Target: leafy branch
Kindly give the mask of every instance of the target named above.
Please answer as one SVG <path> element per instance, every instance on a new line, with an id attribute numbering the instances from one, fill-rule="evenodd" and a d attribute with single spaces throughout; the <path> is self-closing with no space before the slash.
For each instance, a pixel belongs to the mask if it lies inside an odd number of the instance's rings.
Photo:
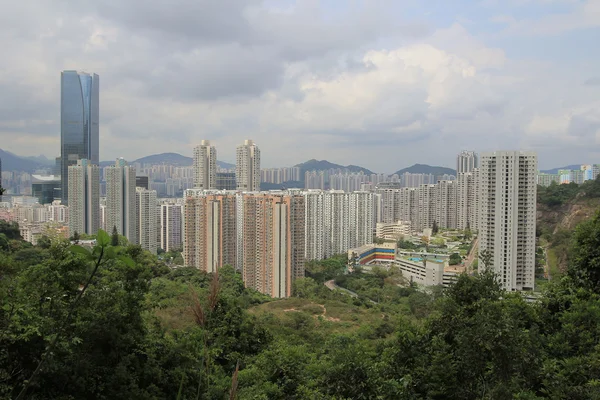
<path id="1" fill-rule="evenodd" d="M 46 362 L 55 349 L 59 339 L 64 333 L 81 299 L 84 295 L 97 273 L 100 267 L 105 261 L 118 257 L 114 247 L 109 247 L 110 243 L 110 238 L 105 231 L 99 230 L 97 237 L 97 243 L 92 252 L 82 246 L 76 245 L 72 245 L 70 249 L 72 253 L 82 255 L 90 261 L 93 261 L 94 265 L 92 272 L 83 286 L 69 307 L 67 315 L 60 325 L 56 333 L 44 352 L 41 357 L 36 368 L 29 379 L 24 382 L 24 385 L 16 399 L 17 400 L 24 399 L 29 389 L 38 376 Z M 118 258 L 124 261 L 128 264 L 132 262 L 131 260 L 126 260 L 124 256 L 119 256 Z"/>

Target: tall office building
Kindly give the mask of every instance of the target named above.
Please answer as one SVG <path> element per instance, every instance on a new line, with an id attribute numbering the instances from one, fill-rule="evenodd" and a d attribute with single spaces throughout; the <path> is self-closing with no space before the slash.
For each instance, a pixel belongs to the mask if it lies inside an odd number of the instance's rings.
<path id="1" fill-rule="evenodd" d="M 482 153 L 481 157 L 479 193 L 480 198 L 479 211 L 479 264 L 481 268 L 490 268 L 495 272 L 501 285 L 508 291 L 534 289 L 535 266 L 536 198 L 536 183 L 537 157 L 534 152 L 514 151 L 498 151 L 490 153 Z M 486 254 L 489 254 L 491 258 L 486 266 Z"/>
<path id="2" fill-rule="evenodd" d="M 245 285 L 276 298 L 289 297 L 292 293 L 292 284 L 295 279 L 304 276 L 304 231 L 305 217 L 304 198 L 301 194 L 275 193 L 246 193 L 241 196 L 243 206 L 241 220 L 237 223 L 243 225 L 243 238 L 241 251 L 243 263 L 242 268 L 242 274 Z"/>
<path id="3" fill-rule="evenodd" d="M 200 145 L 194 148 L 193 158 L 194 176 L 194 188 L 206 190 L 217 189 L 217 159 L 216 148 L 210 144 L 210 141 L 206 140 L 202 140 Z"/>
<path id="4" fill-rule="evenodd" d="M 260 191 L 260 151 L 257 145 L 251 140 L 245 140 L 243 144 L 237 147 L 236 156 L 236 179 L 237 189 L 246 192 Z"/>
<path id="5" fill-rule="evenodd" d="M 99 169 L 97 165 L 89 164 L 87 159 L 79 159 L 77 164 L 68 168 L 68 179 L 69 185 L 68 189 L 71 194 L 71 201 L 69 205 L 69 230 L 71 236 L 76 232 L 92 235 L 97 233 L 100 225 L 99 184 Z"/>
<path id="6" fill-rule="evenodd" d="M 479 167 L 479 162 L 477 154 L 473 151 L 468 151 L 464 150 L 458 154 L 457 159 L 457 169 L 456 167 L 457 176 L 461 173 L 467 173 L 472 172 L 473 169 Z"/>
<path id="7" fill-rule="evenodd" d="M 160 204 L 160 247 L 166 252 L 182 248 L 183 220 L 182 216 L 183 206 L 180 204 Z"/>
<path id="8" fill-rule="evenodd" d="M 136 232 L 137 232 L 136 243 L 139 243 L 142 248 L 149 251 L 155 255 L 157 252 L 157 239 L 158 235 L 157 228 L 157 198 L 156 191 L 152 190 L 147 190 L 138 186 L 135 190 L 136 216 L 135 220 L 137 221 Z"/>
<path id="9" fill-rule="evenodd" d="M 236 222 L 237 218 L 236 195 L 231 192 L 206 191 L 199 189 L 190 189 L 185 191 L 184 220 L 184 247 L 183 256 L 185 265 L 201 269 L 207 272 L 214 272 L 223 265 L 229 265 L 236 266 L 237 247 Z"/>
<path id="10" fill-rule="evenodd" d="M 118 233 L 126 237 L 130 243 L 138 244 L 136 201 L 136 170 L 121 158 L 116 161 L 114 166 L 107 167 L 105 171 L 107 190 L 105 214 L 105 224 L 107 232 L 111 234 L 115 226 Z"/>
<path id="11" fill-rule="evenodd" d="M 98 75 L 75 71 L 62 71 L 61 76 L 61 177 L 62 181 L 61 186 L 62 203 L 67 205 L 69 197 L 68 188 L 68 167 L 76 164 L 79 159 L 86 159 L 89 164 L 97 165 L 99 161 L 99 79 Z"/>

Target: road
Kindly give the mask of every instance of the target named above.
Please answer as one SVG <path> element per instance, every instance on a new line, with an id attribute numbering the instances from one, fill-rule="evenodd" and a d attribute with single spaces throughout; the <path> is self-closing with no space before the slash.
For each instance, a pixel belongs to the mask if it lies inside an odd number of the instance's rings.
<path id="1" fill-rule="evenodd" d="M 354 298 L 359 298 L 358 294 L 348 289 L 341 287 L 336 284 L 334 280 L 329 280 L 323 284 L 331 290 L 337 290 L 341 291 L 341 292 L 349 295 Z M 378 304 L 378 302 L 374 301 L 365 297 L 367 300 L 373 304 Z"/>
<path id="2" fill-rule="evenodd" d="M 334 280 L 329 280 L 324 283 L 326 287 L 327 287 L 331 290 L 338 290 L 343 292 L 351 296 L 352 297 L 358 298 L 358 294 L 345 288 L 341 287 L 336 284 Z"/>
<path id="3" fill-rule="evenodd" d="M 475 238 L 473 245 L 470 252 L 467 256 L 467 258 L 464 263 L 467 273 L 471 273 L 471 267 L 477 253 L 478 243 L 478 238 Z"/>

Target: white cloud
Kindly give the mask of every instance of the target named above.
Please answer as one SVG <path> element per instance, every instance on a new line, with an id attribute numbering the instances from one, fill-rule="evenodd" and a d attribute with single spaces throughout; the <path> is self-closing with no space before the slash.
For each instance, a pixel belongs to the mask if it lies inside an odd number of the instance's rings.
<path id="1" fill-rule="evenodd" d="M 0 61 L 0 148 L 27 155 L 43 153 L 50 157 L 58 155 L 59 133 L 60 69 L 82 69 L 101 74 L 101 159 L 112 159 L 120 155 L 131 159 L 158 152 L 175 151 L 190 155 L 192 147 L 202 139 L 214 139 L 221 159 L 233 161 L 236 144 L 249 137 L 260 145 L 265 166 L 291 165 L 312 158 L 326 158 L 334 162 L 360 164 L 374 170 L 391 172 L 414 162 L 453 165 L 454 153 L 463 148 L 482 150 L 522 147 L 539 149 L 543 158 L 593 156 L 592 150 L 578 145 L 597 136 L 598 109 L 592 85 L 581 85 L 585 77 L 595 76 L 573 68 L 567 61 L 559 66 L 510 59 L 501 48 L 492 48 L 457 23 L 425 35 L 421 25 L 395 21 L 379 7 L 359 9 L 327 19 L 316 3 L 276 11 L 260 8 L 260 2 L 245 3 L 234 0 L 211 4 L 198 27 L 185 11 L 188 0 L 178 0 L 182 7 L 165 9 L 163 3 L 153 2 L 140 14 L 130 2 L 81 3 L 67 9 L 67 1 L 52 7 L 45 3 L 29 0 L 12 4 L 11 19 L 0 15 L 0 41 L 5 55 Z"/>

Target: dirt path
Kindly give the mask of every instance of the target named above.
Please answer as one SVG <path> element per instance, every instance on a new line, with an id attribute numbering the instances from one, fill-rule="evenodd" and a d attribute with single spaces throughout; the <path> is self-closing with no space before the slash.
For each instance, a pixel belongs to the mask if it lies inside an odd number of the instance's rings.
<path id="1" fill-rule="evenodd" d="M 319 315 L 313 315 L 314 318 L 322 317 L 327 320 L 330 321 L 337 322 L 341 321 L 339 318 L 331 317 L 326 316 L 327 310 L 324 304 L 311 303 L 309 304 L 320 306 L 323 310 L 321 314 Z M 295 308 L 291 308 L 289 309 L 285 309 L 282 311 L 287 312 L 297 312 L 302 311 Z"/>

